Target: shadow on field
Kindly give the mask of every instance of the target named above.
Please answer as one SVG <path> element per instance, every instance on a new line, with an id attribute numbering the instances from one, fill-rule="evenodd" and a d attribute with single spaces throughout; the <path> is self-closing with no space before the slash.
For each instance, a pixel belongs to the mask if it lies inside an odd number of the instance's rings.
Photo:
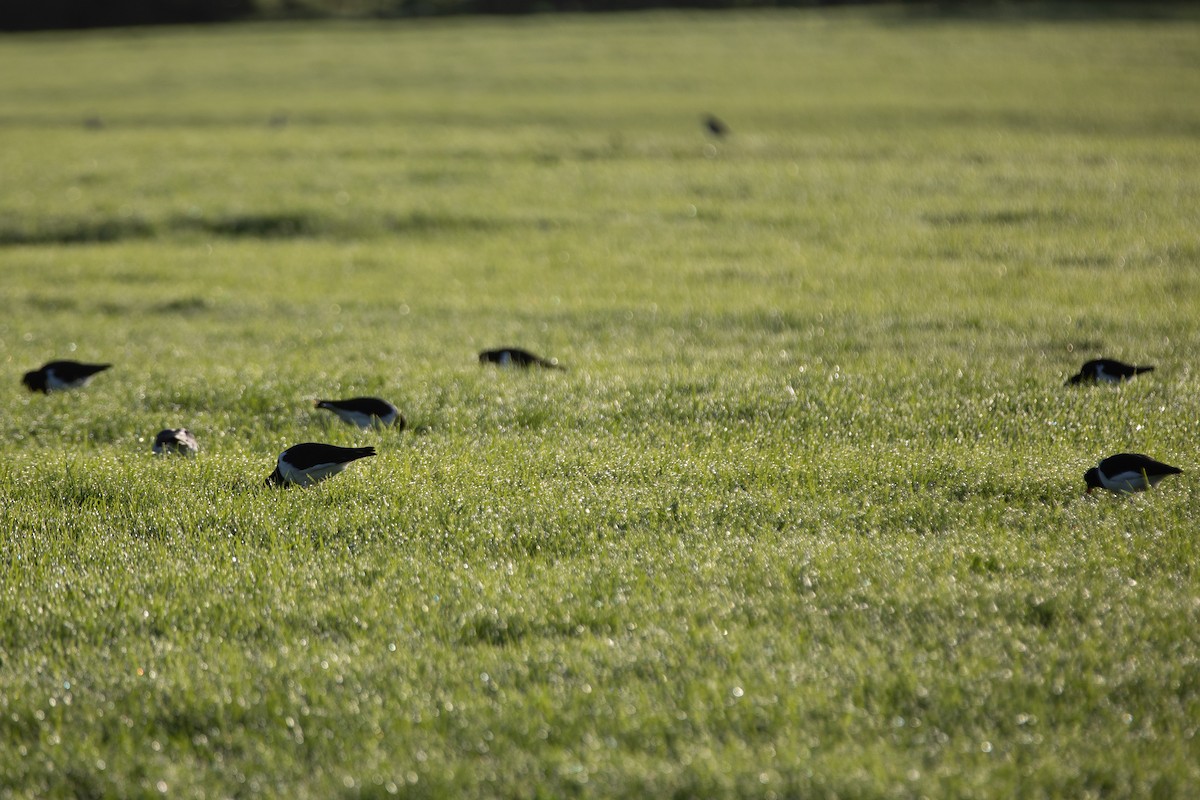
<path id="1" fill-rule="evenodd" d="M 214 304 L 202 297 L 193 296 L 164 302 L 150 308 L 153 313 L 175 316 L 182 315 L 194 315 L 212 310 Z"/>
<path id="2" fill-rule="evenodd" d="M 389 229 L 396 232 L 421 233 L 484 231 L 496 230 L 508 226 L 506 221 L 454 215 L 432 214 L 425 212 L 411 212 L 411 213 L 390 218 L 387 224 Z"/>
<path id="3" fill-rule="evenodd" d="M 197 232 L 229 238 L 291 238 L 316 236 L 322 232 L 322 227 L 311 215 L 290 212 L 278 214 L 241 214 L 208 219 L 180 216 L 156 225 L 139 218 L 76 219 L 60 218 L 41 219 L 34 222 L 15 220 L 0 221 L 0 246 L 29 246 L 109 243 L 157 237 L 165 233 Z"/>
<path id="4" fill-rule="evenodd" d="M 1061 222 L 1068 216 L 1060 210 L 1022 209 L 1003 209 L 986 211 L 961 211 L 944 214 L 926 215 L 925 222 L 938 226 L 981 225 L 1020 225 L 1044 222 Z"/>
<path id="5" fill-rule="evenodd" d="M 285 211 L 266 213 L 253 212 L 205 217 L 178 215 L 154 222 L 139 217 L 10 219 L 0 221 L 0 247 L 112 243 L 140 239 L 203 235 L 231 239 L 349 238 L 376 235 L 402 234 L 435 236 L 444 233 L 485 232 L 524 226 L 546 226 L 553 223 L 545 220 L 516 220 L 418 212 L 396 215 L 378 215 L 373 218 L 332 216 L 306 211 Z"/>
<path id="6" fill-rule="evenodd" d="M 287 238 L 309 238 L 321 235 L 326 227 L 321 217 L 303 212 L 283 212 L 279 213 L 249 213 L 226 215 L 210 219 L 193 217 L 178 217 L 171 222 L 170 228 L 176 230 L 194 229 L 205 233 L 228 238 L 260 238 L 264 239 Z"/>
<path id="7" fill-rule="evenodd" d="M 155 232 L 151 225 L 141 219 L 63 219 L 59 218 L 24 225 L 17 221 L 10 220 L 0 223 L 0 246 L 89 244 L 113 242 L 152 237 Z"/>

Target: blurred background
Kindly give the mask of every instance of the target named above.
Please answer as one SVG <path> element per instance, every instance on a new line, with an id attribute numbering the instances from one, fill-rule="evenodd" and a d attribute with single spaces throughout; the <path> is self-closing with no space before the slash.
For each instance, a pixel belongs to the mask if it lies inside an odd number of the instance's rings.
<path id="1" fill-rule="evenodd" d="M 524 14 L 562 11 L 569 12 L 625 11 L 655 8 L 711 8 L 800 7 L 848 5 L 895 5 L 923 13 L 993 13 L 1016 9 L 1027 15 L 1032 7 L 1050 15 L 1111 14 L 1144 16 L 1156 14 L 1155 7 L 1188 5 L 1190 0 L 1147 3 L 1100 3 L 1083 0 L 950 0 L 924 1 L 886 0 L 101 0 L 16 0 L 0 5 L 0 30 L 8 31 L 231 22 L 245 20 L 345 18 L 390 18 L 477 14 Z"/>

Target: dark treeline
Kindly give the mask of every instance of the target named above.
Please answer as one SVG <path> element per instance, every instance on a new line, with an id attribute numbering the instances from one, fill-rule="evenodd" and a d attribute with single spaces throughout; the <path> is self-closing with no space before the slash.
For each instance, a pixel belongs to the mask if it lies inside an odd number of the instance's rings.
<path id="1" fill-rule="evenodd" d="M 549 12 L 601 12 L 669 8 L 711 9 L 728 8 L 803 7 L 846 5 L 904 5 L 938 13 L 956 13 L 1019 8 L 1057 9 L 1070 15 L 1093 12 L 1101 14 L 1147 12 L 1154 6 L 1185 5 L 1192 0 L 1158 0 L 1152 3 L 1099 3 L 1086 0 L 926 0 L 917 3 L 912 0 L 14 0 L 0 4 L 0 31 L 11 31 L 208 23 L 272 19 L 351 18 L 393 18 L 471 14 L 525 14 Z"/>
<path id="2" fill-rule="evenodd" d="M 16 0 L 0 4 L 0 30 L 17 30 L 85 28 L 144 25 L 220 22 L 251 18 L 258 12 L 259 0 L 95 0 Z"/>

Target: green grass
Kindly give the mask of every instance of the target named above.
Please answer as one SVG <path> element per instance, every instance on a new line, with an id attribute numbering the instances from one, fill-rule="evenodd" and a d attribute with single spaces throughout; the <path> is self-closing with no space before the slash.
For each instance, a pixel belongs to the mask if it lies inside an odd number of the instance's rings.
<path id="1" fill-rule="evenodd" d="M 1197 543 L 1200 314 L 1200 24 L 1194 19 L 1008 22 L 809 12 L 704 15 L 668 14 L 35 35 L 0 38 L 0 447 L 0 797 L 1093 797 L 1188 797 L 1200 790 L 1200 547 Z M 280 449 L 308 440 L 375 445 L 381 453 L 310 491 L 261 488 Z M 1082 473 L 1102 456 L 1141 450 L 1186 470 L 1146 496 L 1084 498 Z M 379 394 L 402 407 L 409 430 L 359 432 L 310 407 L 315 397 Z M 116 364 L 80 393 L 32 397 L 18 382 L 23 371 L 60 356 Z M 1121 388 L 1064 389 L 1063 379 L 1098 354 L 1159 367 Z M 477 350 L 512 343 L 561 359 L 567 372 L 481 369 Z M 149 455 L 155 432 L 183 424 L 201 439 L 198 458 L 163 461 Z M 714 142 L 699 125 L 709 110 L 728 121 L 734 135 Z"/>

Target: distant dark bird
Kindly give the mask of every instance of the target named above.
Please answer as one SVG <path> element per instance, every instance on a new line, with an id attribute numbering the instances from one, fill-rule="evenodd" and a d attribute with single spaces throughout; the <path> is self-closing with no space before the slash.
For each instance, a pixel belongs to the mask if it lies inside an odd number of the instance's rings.
<path id="1" fill-rule="evenodd" d="M 104 121 L 99 115 L 91 115 L 84 118 L 83 123 L 84 128 L 91 130 L 99 130 L 104 128 Z"/>
<path id="2" fill-rule="evenodd" d="M 1131 453 L 1121 453 L 1104 459 L 1097 466 L 1085 471 L 1084 478 L 1089 495 L 1093 489 L 1100 488 L 1122 493 L 1144 491 L 1154 487 L 1167 476 L 1183 473 L 1181 469 L 1157 461 L 1144 455 Z"/>
<path id="3" fill-rule="evenodd" d="M 53 391 L 83 387 L 95 374 L 110 368 L 112 364 L 87 364 L 65 360 L 47 363 L 37 370 L 25 373 L 22 380 L 30 391 L 46 393 Z"/>
<path id="4" fill-rule="evenodd" d="M 1085 363 L 1077 374 L 1068 379 L 1065 385 L 1072 385 L 1087 382 L 1094 382 L 1117 383 L 1131 379 L 1137 375 L 1154 370 L 1154 366 L 1135 366 L 1111 359 L 1095 359 Z"/>
<path id="5" fill-rule="evenodd" d="M 510 366 L 529 368 L 534 365 L 552 369 L 566 369 L 559 365 L 557 359 L 546 359 L 522 349 L 509 347 L 484 351 L 479 354 L 479 360 L 481 364 L 494 364 L 505 367 Z"/>
<path id="6" fill-rule="evenodd" d="M 370 397 L 357 397 L 343 400 L 316 400 L 315 407 L 331 411 L 344 421 L 364 429 L 376 426 L 396 426 L 401 432 L 407 422 L 394 405 L 382 399 Z"/>
<path id="7" fill-rule="evenodd" d="M 290 446 L 279 455 L 276 468 L 265 480 L 265 486 L 284 486 L 291 485 L 310 486 L 344 470 L 354 460 L 377 455 L 374 447 L 351 448 L 319 443 L 304 443 Z"/>
<path id="8" fill-rule="evenodd" d="M 730 133 L 728 126 L 718 118 L 712 114 L 708 114 L 703 117 L 703 121 L 706 128 L 711 134 L 719 138 L 726 136 Z"/>
<path id="9" fill-rule="evenodd" d="M 183 427 L 179 429 L 165 429 L 158 433 L 152 448 L 153 452 L 158 455 L 193 455 L 199 451 L 198 443 L 193 434 Z"/>

